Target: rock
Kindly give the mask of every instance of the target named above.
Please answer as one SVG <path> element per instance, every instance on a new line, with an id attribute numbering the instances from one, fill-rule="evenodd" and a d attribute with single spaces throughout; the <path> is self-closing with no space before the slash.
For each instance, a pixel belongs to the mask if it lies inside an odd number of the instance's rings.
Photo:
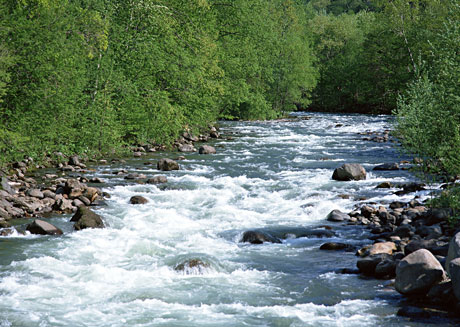
<path id="1" fill-rule="evenodd" d="M 103 183 L 105 182 L 101 179 L 97 177 L 94 177 L 90 179 L 89 182 L 95 184 Z"/>
<path id="2" fill-rule="evenodd" d="M 357 262 L 357 266 L 361 273 L 368 276 L 371 276 L 375 274 L 375 270 L 378 264 L 383 261 L 391 258 L 392 257 L 387 254 L 378 254 L 370 256 L 360 259 Z"/>
<path id="3" fill-rule="evenodd" d="M 413 318 L 418 319 L 425 319 L 430 318 L 431 314 L 426 310 L 425 309 L 412 306 L 404 306 L 398 310 L 397 315 L 403 317 Z"/>
<path id="4" fill-rule="evenodd" d="M 259 231 L 245 231 L 240 242 L 255 244 L 263 244 L 264 242 L 275 243 L 281 243 L 281 242 L 278 238 L 274 237 L 267 233 Z"/>
<path id="5" fill-rule="evenodd" d="M 399 170 L 400 168 L 398 164 L 396 163 L 386 163 L 374 167 L 373 170 L 380 171 L 384 171 Z"/>
<path id="6" fill-rule="evenodd" d="M 181 144 L 180 146 L 179 144 L 178 151 L 181 152 L 195 152 L 197 151 L 195 147 L 193 145 L 185 144 Z"/>
<path id="7" fill-rule="evenodd" d="M 448 208 L 431 208 L 423 214 L 424 219 L 426 225 L 432 225 L 447 221 L 453 214 L 453 213 L 452 209 Z"/>
<path id="8" fill-rule="evenodd" d="M 453 292 L 453 288 L 452 281 L 443 281 L 441 282 L 436 284 L 432 287 L 431 288 L 427 294 L 427 298 L 431 300 L 432 302 L 435 298 L 436 299 L 447 304 L 450 304 L 452 300 L 455 301 L 455 296 Z"/>
<path id="9" fill-rule="evenodd" d="M 366 171 L 362 165 L 358 164 L 345 164 L 340 167 L 334 170 L 334 172 L 332 175 L 332 179 L 339 181 L 349 181 L 353 180 L 357 181 L 361 180 L 366 179 Z"/>
<path id="10" fill-rule="evenodd" d="M 130 204 L 145 204 L 149 202 L 147 199 L 141 196 L 132 196 L 129 201 Z"/>
<path id="11" fill-rule="evenodd" d="M 460 300 L 460 258 L 452 259 L 449 263 L 449 271 L 452 282 L 453 289 L 455 296 L 459 302 Z"/>
<path id="12" fill-rule="evenodd" d="M 401 260 L 397 266 L 396 273 L 395 287 L 398 292 L 405 295 L 426 294 L 433 285 L 443 280 L 445 276 L 444 270 L 438 260 L 434 257 L 432 253 L 425 249 L 420 249 L 410 254 Z"/>
<path id="13" fill-rule="evenodd" d="M 142 157 L 142 152 L 133 152 L 133 156 L 137 158 Z"/>
<path id="14" fill-rule="evenodd" d="M 26 195 L 40 199 L 42 199 L 44 198 L 44 194 L 38 189 L 29 189 L 28 191 L 27 189 Z"/>
<path id="15" fill-rule="evenodd" d="M 323 244 L 322 244 L 319 249 L 322 250 L 342 250 L 347 249 L 352 247 L 349 244 L 333 242 L 328 242 Z"/>
<path id="16" fill-rule="evenodd" d="M 395 277 L 396 267 L 399 262 L 392 259 L 386 259 L 380 262 L 379 262 L 375 268 L 375 276 L 378 278 L 388 277 L 389 278 L 393 278 Z"/>
<path id="17" fill-rule="evenodd" d="M 214 154 L 216 153 L 216 149 L 213 147 L 208 145 L 204 145 L 199 148 L 199 153 L 202 154 Z"/>
<path id="18" fill-rule="evenodd" d="M 167 183 L 168 181 L 166 176 L 154 176 L 146 181 L 146 183 L 151 184 L 158 184 Z"/>
<path id="19" fill-rule="evenodd" d="M 80 230 L 88 228 L 105 228 L 104 224 L 100 216 L 88 208 L 83 206 L 77 209 L 77 211 L 70 221 L 75 222 L 74 227 L 75 230 Z"/>
<path id="20" fill-rule="evenodd" d="M 380 184 L 375 187 L 379 189 L 382 188 L 391 188 L 394 186 L 389 182 L 384 182 L 380 183 Z"/>
<path id="21" fill-rule="evenodd" d="M 460 258 L 460 232 L 457 232 L 452 238 L 449 243 L 448 254 L 447 253 L 445 268 L 448 275 L 450 276 L 450 262 L 455 259 Z"/>
<path id="22" fill-rule="evenodd" d="M 76 179 L 71 178 L 67 180 L 66 180 L 65 184 L 64 189 L 65 194 L 68 194 L 69 198 L 73 199 L 78 197 L 82 195 L 86 187 L 86 186 Z"/>
<path id="23" fill-rule="evenodd" d="M 75 170 L 75 168 L 73 166 L 67 165 L 60 168 L 60 170 L 64 172 L 74 172 Z"/>
<path id="24" fill-rule="evenodd" d="M 82 201 L 77 198 L 72 201 L 72 205 L 75 207 L 85 206 L 85 205 Z"/>
<path id="25" fill-rule="evenodd" d="M 397 201 L 395 201 L 391 203 L 390 204 L 389 206 L 391 210 L 392 209 L 404 208 L 405 204 L 405 203 Z"/>
<path id="26" fill-rule="evenodd" d="M 410 225 L 406 224 L 398 226 L 393 232 L 392 235 L 397 236 L 399 236 L 400 238 L 411 237 L 414 233 L 415 228 Z"/>
<path id="27" fill-rule="evenodd" d="M 374 214 L 376 212 L 375 208 L 372 207 L 367 205 L 365 205 L 361 207 L 361 214 L 366 218 L 370 218 L 372 214 Z"/>
<path id="28" fill-rule="evenodd" d="M 201 259 L 191 259 L 183 262 L 177 265 L 174 269 L 174 270 L 179 271 L 181 271 L 188 275 L 202 274 L 205 270 L 206 269 L 210 267 L 210 264 L 202 261 Z"/>
<path id="29" fill-rule="evenodd" d="M 406 245 L 404 249 L 404 254 L 408 255 L 416 251 L 421 249 L 425 249 L 429 251 L 434 255 L 438 255 L 447 256 L 448 254 L 448 244 L 444 242 L 440 242 L 434 239 L 429 239 L 431 240 L 413 240 Z"/>
<path id="30" fill-rule="evenodd" d="M 5 177 L 2 177 L 1 180 L 1 189 L 2 189 L 8 193 L 12 195 L 16 194 L 16 190 L 9 184 L 9 180 Z"/>
<path id="31" fill-rule="evenodd" d="M 147 178 L 146 175 L 137 173 L 131 173 L 127 175 L 123 178 L 127 180 L 143 179 Z"/>
<path id="32" fill-rule="evenodd" d="M 351 219 L 350 218 L 350 216 L 348 214 L 344 213 L 339 210 L 335 209 L 337 210 L 333 210 L 327 215 L 326 219 L 329 221 L 336 222 L 340 222 Z"/>
<path id="33" fill-rule="evenodd" d="M 26 230 L 30 232 L 31 234 L 48 235 L 61 235 L 64 233 L 60 229 L 49 223 L 42 220 L 37 219 L 27 226 Z"/>
<path id="34" fill-rule="evenodd" d="M 56 198 L 56 194 L 50 190 L 45 190 L 42 192 L 44 197 L 47 198 L 55 199 Z"/>
<path id="35" fill-rule="evenodd" d="M 80 164 L 80 159 L 79 157 L 75 155 L 76 156 L 71 156 L 69 159 L 69 165 L 76 166 L 80 166 L 81 162 Z"/>
<path id="36" fill-rule="evenodd" d="M 175 161 L 170 159 L 164 158 L 162 160 L 161 158 L 157 165 L 157 169 L 160 170 L 164 171 L 179 170 L 179 164 Z"/>
<path id="37" fill-rule="evenodd" d="M 98 197 L 100 193 L 99 189 L 94 187 L 87 187 L 84 192 L 83 195 L 85 197 L 90 200 L 91 203 L 95 201 Z"/>
<path id="38" fill-rule="evenodd" d="M 396 244 L 392 242 L 380 242 L 374 244 L 368 249 L 367 254 L 367 255 L 386 254 L 392 255 L 397 249 Z"/>
<path id="39" fill-rule="evenodd" d="M 72 204 L 72 201 L 64 198 L 58 198 L 53 206 L 53 209 L 57 211 L 66 212 L 72 212 L 74 208 Z"/>
<path id="40" fill-rule="evenodd" d="M 78 197 L 78 201 L 79 200 L 86 206 L 92 205 L 91 204 L 90 198 L 89 200 L 87 197 L 86 197 L 82 195 L 83 196 Z"/>

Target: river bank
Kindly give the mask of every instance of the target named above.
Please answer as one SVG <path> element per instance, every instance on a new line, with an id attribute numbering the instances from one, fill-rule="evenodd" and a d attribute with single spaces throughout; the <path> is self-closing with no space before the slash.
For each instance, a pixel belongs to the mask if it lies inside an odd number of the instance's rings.
<path id="1" fill-rule="evenodd" d="M 87 167 L 87 187 L 102 186 L 98 195 L 106 193 L 106 198 L 94 209 L 109 226 L 106 230 L 74 232 L 68 220 L 73 214 L 64 215 L 65 219 L 54 217 L 48 220 L 64 230 L 64 237 L 8 236 L 5 240 L 17 240 L 10 249 L 26 247 L 28 242 L 38 245 L 29 260 L 15 254 L 2 260 L 2 288 L 6 304 L 33 286 L 24 280 L 31 272 L 50 277 L 53 284 L 73 290 L 79 285 L 90 293 L 91 302 L 83 301 L 84 312 L 92 311 L 90 302 L 113 305 L 121 310 L 120 316 L 136 325 L 126 310 L 140 298 L 147 311 L 138 314 L 147 318 L 152 311 L 150 326 L 163 325 L 157 318 L 169 320 L 163 324 L 175 325 L 188 318 L 198 325 L 210 310 L 213 318 L 208 325 L 236 325 L 244 321 L 250 325 L 274 325 L 276 320 L 287 326 L 295 326 L 310 321 L 330 326 L 336 324 L 332 318 L 350 325 L 359 321 L 364 325 L 389 325 L 406 324 L 406 318 L 395 318 L 396 310 L 391 303 L 400 301 L 400 297 L 386 283 L 341 273 L 352 271 L 356 264 L 355 252 L 370 243 L 393 242 L 397 249 L 392 249 L 391 257 L 408 248 L 407 241 L 421 235 L 415 226 L 411 237 L 393 235 L 407 215 L 415 223 L 427 210 L 421 209 L 425 190 L 408 188 L 413 179 L 407 170 L 371 170 L 384 163 L 382 157 L 406 168 L 408 159 L 395 156 L 390 143 L 385 141 L 386 121 L 360 127 L 350 122 L 362 116 L 330 116 L 315 115 L 311 118 L 280 122 L 255 122 L 240 126 L 233 123 L 223 126 L 223 134 L 234 139 L 212 143 L 218 153 L 211 155 L 201 155 L 194 152 L 152 153 L 136 158 Z M 339 182 L 331 180 L 333 169 L 352 159 L 346 154 L 351 145 L 358 143 L 353 160 L 364 163 L 369 174 L 368 179 L 361 181 Z M 245 233 L 251 230 L 263 231 L 277 238 L 280 242 L 255 245 L 241 242 Z M 156 165 L 161 157 L 180 158 L 181 170 L 160 172 Z M 72 275 L 65 265 L 90 276 L 91 284 L 107 291 L 97 296 L 76 276 Z M 319 249 L 325 242 L 348 245 L 347 252 L 325 252 Z M 341 223 L 327 221 L 326 217 L 332 209 L 348 212 Z M 168 182 L 161 184 L 144 183 L 158 175 L 166 176 Z M 133 196 L 143 196 L 149 202 L 139 205 L 128 204 Z M 113 322 L 109 312 L 104 312 L 104 322 L 94 317 L 97 326 Z M 148 281 L 171 295 L 161 294 L 150 288 L 142 290 Z M 37 293 L 34 298 L 43 306 L 36 312 L 41 312 L 50 304 Z M 17 321 L 18 308 L 7 311 L 8 321 Z M 128 275 L 135 280 L 135 284 L 119 285 Z M 24 274 L 14 275 L 9 266 L 21 268 Z M 391 188 L 375 188 L 386 181 Z M 118 282 L 110 286 L 100 278 Z M 77 317 L 67 314 L 67 320 L 75 322 Z M 178 313 L 169 317 L 164 313 L 169 310 Z M 435 323 L 446 317 L 434 315 Z M 46 283 L 39 286 L 42 292 L 48 289 Z M 407 193 L 393 194 L 405 189 L 399 184 L 404 184 Z M 82 172 L 70 172 L 72 179 Z M 358 311 L 367 312 L 365 319 Z M 53 262 L 54 268 L 49 268 L 48 261 Z M 69 294 L 68 302 L 76 298 Z M 199 311 L 194 316 L 189 309 Z M 25 301 L 25 307 L 34 305 Z"/>

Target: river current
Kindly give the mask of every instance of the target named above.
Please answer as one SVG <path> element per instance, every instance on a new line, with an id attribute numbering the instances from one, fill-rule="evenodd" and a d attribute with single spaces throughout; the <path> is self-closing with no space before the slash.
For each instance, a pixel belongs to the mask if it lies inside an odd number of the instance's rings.
<path id="1" fill-rule="evenodd" d="M 391 127 L 389 116 L 315 114 L 282 121 L 256 122 L 221 122 L 221 132 L 233 139 L 212 142 L 218 152 L 214 155 L 157 153 L 123 163 L 96 166 L 88 176 L 96 176 L 106 180 L 102 189 L 112 195 L 105 206 L 95 208 L 109 228 L 74 232 L 68 215 L 51 218 L 51 222 L 65 231 L 61 237 L 18 235 L 0 238 L 0 326 L 92 326 L 181 326 L 186 327 L 201 326 L 426 326 L 395 315 L 402 297 L 385 281 L 337 273 L 339 268 L 356 268 L 355 252 L 320 251 L 319 246 L 324 242 L 339 241 L 361 246 L 372 242 L 365 238 L 370 233 L 362 227 L 335 225 L 326 221 L 326 216 L 333 208 L 348 212 L 360 203 L 389 202 L 401 198 L 392 194 L 392 190 L 375 188 L 381 181 L 402 182 L 415 180 L 409 171 L 384 172 L 371 171 L 376 164 L 399 162 L 406 159 L 394 143 L 377 143 L 363 140 L 359 132 L 382 131 Z M 239 242 L 245 230 L 260 229 L 276 231 L 318 227 L 326 224 L 332 226 L 337 235 L 331 238 L 305 237 L 284 239 L 281 244 L 252 245 Z M 361 163 L 369 173 L 366 181 L 338 182 L 331 179 L 333 170 L 344 163 Z M 169 183 L 162 185 L 145 185 L 129 182 L 111 172 L 121 168 L 151 176 L 166 175 Z M 181 171 L 157 172 L 155 164 L 159 157 L 175 158 L 181 154 L 187 158 L 180 161 Z M 178 271 L 174 268 L 189 259 L 199 259 L 208 265 Z M 150 203 L 132 206 L 128 202 L 132 195 L 143 195 Z"/>

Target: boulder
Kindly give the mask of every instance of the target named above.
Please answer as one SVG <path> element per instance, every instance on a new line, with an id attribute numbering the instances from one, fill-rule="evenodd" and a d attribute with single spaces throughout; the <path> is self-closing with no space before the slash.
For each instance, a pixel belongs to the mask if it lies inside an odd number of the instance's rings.
<path id="1" fill-rule="evenodd" d="M 391 188 L 394 186 L 389 182 L 384 182 L 380 183 L 380 184 L 375 187 L 379 189 L 382 188 Z"/>
<path id="2" fill-rule="evenodd" d="M 68 164 L 74 166 L 80 166 L 81 162 L 80 163 L 80 159 L 79 157 L 75 155 L 76 156 L 71 156 L 69 159 Z"/>
<path id="3" fill-rule="evenodd" d="M 199 153 L 202 154 L 214 154 L 216 153 L 216 149 L 213 147 L 208 145 L 204 145 L 199 148 Z"/>
<path id="4" fill-rule="evenodd" d="M 380 242 L 374 244 L 366 251 L 368 255 L 383 254 L 387 254 L 392 255 L 397 249 L 396 244 L 393 242 Z"/>
<path id="5" fill-rule="evenodd" d="M 450 276 L 450 262 L 455 259 L 460 258 L 460 232 L 457 232 L 452 238 L 449 243 L 448 254 L 447 253 L 445 268 L 448 275 Z"/>
<path id="6" fill-rule="evenodd" d="M 166 158 L 162 158 L 157 164 L 157 169 L 160 170 L 164 171 L 179 170 L 179 164 L 175 161 L 171 159 Z"/>
<path id="7" fill-rule="evenodd" d="M 27 226 L 26 230 L 30 232 L 31 234 L 48 235 L 61 235 L 64 233 L 60 229 L 49 223 L 42 220 L 37 219 Z"/>
<path id="8" fill-rule="evenodd" d="M 386 163 L 374 167 L 373 170 L 380 171 L 384 171 L 399 170 L 400 168 L 398 164 L 396 163 Z"/>
<path id="9" fill-rule="evenodd" d="M 421 249 L 425 249 L 429 251 L 435 255 L 440 255 L 444 256 L 448 255 L 448 243 L 440 241 L 438 241 L 434 239 L 429 239 L 431 240 L 413 240 L 406 245 L 404 249 L 404 254 L 408 255 L 416 251 Z"/>
<path id="10" fill-rule="evenodd" d="M 149 202 L 147 199 L 141 196 L 132 196 L 129 201 L 130 204 L 145 204 Z"/>
<path id="11" fill-rule="evenodd" d="M 334 170 L 333 174 L 332 179 L 340 181 L 363 180 L 367 179 L 366 178 L 366 171 L 361 164 L 345 164 L 340 167 Z"/>
<path id="12" fill-rule="evenodd" d="M 85 197 L 90 200 L 90 203 L 94 202 L 98 197 L 100 193 L 100 191 L 98 188 L 92 187 L 87 187 L 84 192 L 83 195 Z M 84 200 L 83 202 L 85 202 Z"/>
<path id="13" fill-rule="evenodd" d="M 88 208 L 83 206 L 77 209 L 77 211 L 70 221 L 75 222 L 74 227 L 75 230 L 80 230 L 88 228 L 105 228 L 104 224 L 100 216 Z"/>
<path id="14" fill-rule="evenodd" d="M 459 302 L 460 300 L 460 258 L 452 259 L 449 263 L 449 271 L 455 296 Z"/>
<path id="15" fill-rule="evenodd" d="M 174 270 L 182 272 L 188 275 L 201 274 L 205 271 L 204 270 L 210 267 L 210 264 L 201 260 L 202 259 L 191 259 L 183 262 L 177 265 L 174 269 Z"/>
<path id="16" fill-rule="evenodd" d="M 167 183 L 168 181 L 166 176 L 154 176 L 146 181 L 146 183 L 151 184 L 158 184 Z"/>
<path id="17" fill-rule="evenodd" d="M 336 210 L 333 210 L 328 214 L 326 218 L 329 221 L 336 222 L 340 222 L 351 219 L 350 218 L 350 216 L 348 214 L 344 213 L 339 210 L 335 209 Z"/>
<path id="18" fill-rule="evenodd" d="M 28 196 L 40 199 L 42 199 L 44 198 L 44 194 L 38 189 L 29 189 L 28 191 L 27 189 L 26 195 L 28 195 Z"/>
<path id="19" fill-rule="evenodd" d="M 395 288 L 399 293 L 406 295 L 426 294 L 432 286 L 441 281 L 445 278 L 445 273 L 439 261 L 434 257 L 432 253 L 425 249 L 420 249 L 410 254 L 402 259 L 397 266 L 396 271 Z"/>
<path id="20" fill-rule="evenodd" d="M 386 260 L 390 260 L 391 256 L 387 254 L 375 254 L 377 255 L 372 255 L 365 258 L 359 259 L 357 262 L 357 266 L 361 273 L 368 276 L 372 276 L 375 274 L 375 270 L 378 264 L 383 261 Z"/>
<path id="21" fill-rule="evenodd" d="M 197 151 L 195 147 L 193 145 L 187 144 L 181 144 L 180 146 L 179 144 L 178 151 L 183 152 L 195 152 Z"/>
<path id="22" fill-rule="evenodd" d="M 396 267 L 399 261 L 396 261 L 392 259 L 384 259 L 383 261 L 379 262 L 375 268 L 375 276 L 378 278 L 388 277 L 389 278 L 393 278 L 395 277 Z"/>
<path id="23" fill-rule="evenodd" d="M 342 250 L 351 248 L 352 247 L 348 244 L 335 242 L 328 242 L 323 244 L 322 244 L 319 249 L 322 250 Z"/>
<path id="24" fill-rule="evenodd" d="M 370 218 L 372 214 L 374 214 L 376 211 L 376 209 L 370 206 L 366 205 L 365 205 L 361 207 L 361 214 L 366 218 Z"/>
<path id="25" fill-rule="evenodd" d="M 278 238 L 274 237 L 267 233 L 259 231 L 245 231 L 240 242 L 246 243 L 257 244 L 262 244 L 266 242 L 271 243 L 281 243 L 281 242 Z"/>
<path id="26" fill-rule="evenodd" d="M 16 194 L 17 191 L 9 184 L 9 180 L 5 177 L 2 177 L 1 179 L 1 183 L 0 188 L 7 192 L 8 193 L 12 195 Z"/>
<path id="27" fill-rule="evenodd" d="M 64 190 L 65 194 L 68 194 L 69 198 L 73 199 L 78 197 L 82 195 L 86 187 L 87 186 L 83 184 L 76 179 L 70 179 L 66 180 Z"/>
<path id="28" fill-rule="evenodd" d="M 55 202 L 53 206 L 53 209 L 57 211 L 66 212 L 72 212 L 74 208 L 72 204 L 72 201 L 64 198 L 58 198 Z"/>

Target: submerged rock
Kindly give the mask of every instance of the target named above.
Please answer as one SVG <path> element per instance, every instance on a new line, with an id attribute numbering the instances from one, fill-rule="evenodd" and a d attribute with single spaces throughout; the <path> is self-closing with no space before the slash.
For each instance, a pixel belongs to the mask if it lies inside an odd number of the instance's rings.
<path id="1" fill-rule="evenodd" d="M 139 196 L 132 196 L 129 201 L 130 204 L 145 204 L 149 202 L 145 197 Z"/>
<path id="2" fill-rule="evenodd" d="M 77 209 L 77 211 L 70 221 L 75 222 L 74 227 L 75 230 L 80 230 L 88 228 L 105 228 L 104 224 L 100 216 L 88 208 L 83 206 Z"/>
<path id="3" fill-rule="evenodd" d="M 195 259 L 190 259 L 183 262 L 177 265 L 173 270 L 183 272 L 188 275 L 201 274 L 205 271 L 204 270 L 210 267 L 210 264 L 201 260 L 202 259 L 193 258 Z"/>
<path id="4" fill-rule="evenodd" d="M 64 233 L 60 229 L 49 223 L 42 220 L 37 219 L 27 226 L 26 230 L 30 232 L 31 234 L 48 235 L 61 235 Z"/>
<path id="5" fill-rule="evenodd" d="M 151 178 L 149 178 L 146 182 L 146 183 L 151 184 L 158 184 L 167 183 L 168 181 L 166 176 L 155 176 Z"/>
<path id="6" fill-rule="evenodd" d="M 165 158 L 161 158 L 157 164 L 157 169 L 159 170 L 166 171 L 179 170 L 179 164 L 175 161 L 171 159 Z"/>
<path id="7" fill-rule="evenodd" d="M 353 247 L 349 244 L 334 242 L 329 242 L 322 244 L 319 249 L 322 250 L 340 250 L 349 249 Z"/>
<path id="8" fill-rule="evenodd" d="M 259 231 L 245 231 L 240 242 L 246 243 L 257 244 L 262 244 L 266 242 L 271 243 L 281 243 L 281 242 L 278 238 L 274 237 L 267 233 Z"/>
<path id="9" fill-rule="evenodd" d="M 340 181 L 363 180 L 367 179 L 366 178 L 366 171 L 362 165 L 358 164 L 345 164 L 340 167 L 334 170 L 333 174 L 332 179 Z"/>
<path id="10" fill-rule="evenodd" d="M 384 171 L 399 170 L 400 168 L 398 164 L 396 163 L 386 163 L 374 167 L 373 170 L 380 171 Z"/>

